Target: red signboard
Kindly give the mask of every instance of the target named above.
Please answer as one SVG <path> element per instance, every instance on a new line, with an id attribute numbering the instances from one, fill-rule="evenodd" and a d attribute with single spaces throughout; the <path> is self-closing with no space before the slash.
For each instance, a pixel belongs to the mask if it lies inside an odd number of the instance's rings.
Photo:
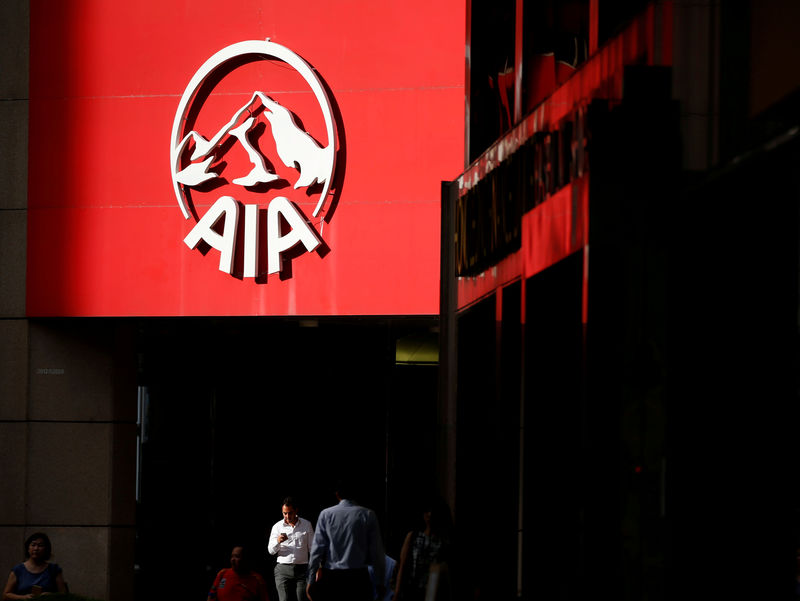
<path id="1" fill-rule="evenodd" d="M 255 0 L 115 3 L 96 0 L 57 3 L 31 0 L 28 262 L 27 312 L 31 316 L 334 315 L 408 315 L 438 313 L 440 182 L 463 171 L 464 85 L 464 2 L 449 0 L 441 2 L 264 2 Z M 182 117 L 179 109 L 194 75 L 218 52 L 246 41 L 266 43 L 274 45 L 215 70 L 191 98 Z M 330 124 L 309 73 L 315 73 L 332 106 L 333 141 Z M 229 270 L 223 270 L 220 259 L 232 235 L 236 238 Z M 198 224 L 211 209 L 221 213 L 216 223 Z M 335 164 L 314 158 L 335 147 Z M 268 260 L 281 248 L 279 268 Z M 292 54 L 269 56 L 278 45 Z M 275 123 L 280 116 L 285 127 L 279 136 Z M 180 131 L 172 137 L 176 114 Z M 180 195 L 187 197 L 185 218 Z"/>

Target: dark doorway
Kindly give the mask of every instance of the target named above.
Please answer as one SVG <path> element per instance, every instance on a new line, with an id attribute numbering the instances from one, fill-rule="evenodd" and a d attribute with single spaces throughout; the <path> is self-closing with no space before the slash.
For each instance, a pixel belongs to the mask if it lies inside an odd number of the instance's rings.
<path id="1" fill-rule="evenodd" d="M 272 562 L 265 552 L 268 529 L 280 518 L 280 504 L 285 495 L 296 497 L 303 516 L 315 523 L 320 510 L 336 502 L 333 492 L 336 478 L 344 471 L 359 474 L 362 504 L 375 510 L 382 525 L 387 552 L 396 556 L 398 543 L 386 534 L 397 529 L 396 522 L 403 519 L 394 501 L 414 474 L 408 466 L 420 460 L 406 450 L 397 457 L 388 441 L 388 419 L 400 406 L 422 417 L 422 432 L 432 431 L 424 416 L 436 414 L 424 408 L 435 407 L 436 381 L 419 373 L 432 367 L 395 366 L 395 341 L 408 333 L 435 329 L 436 319 L 188 319 L 150 320 L 139 327 L 140 387 L 145 397 L 139 474 L 140 496 L 137 506 L 137 599 L 184 597 L 203 598 L 216 572 L 227 565 L 232 545 L 248 545 L 257 568 L 271 585 Z M 415 395 L 402 394 L 413 384 Z"/>

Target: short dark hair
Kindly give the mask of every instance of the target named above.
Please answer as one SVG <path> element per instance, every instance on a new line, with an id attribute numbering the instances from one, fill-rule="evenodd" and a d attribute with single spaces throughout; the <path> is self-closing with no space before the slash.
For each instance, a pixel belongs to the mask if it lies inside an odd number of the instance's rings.
<path id="1" fill-rule="evenodd" d="M 286 497 L 285 497 L 283 501 L 282 506 L 288 506 L 297 509 L 297 507 L 296 503 L 293 498 L 294 497 L 288 496 Z"/>
<path id="2" fill-rule="evenodd" d="M 50 559 L 52 552 L 52 546 L 49 538 L 44 532 L 35 532 L 27 538 L 24 544 L 24 556 L 26 559 L 30 557 L 29 547 L 32 542 L 36 540 L 42 540 L 45 548 L 43 559 L 46 561 Z"/>
<path id="3" fill-rule="evenodd" d="M 337 479 L 335 491 L 339 496 L 342 499 L 354 500 L 359 494 L 359 484 L 355 478 L 348 474 L 345 474 Z"/>
<path id="4" fill-rule="evenodd" d="M 248 548 L 246 545 L 244 545 L 239 542 L 235 542 L 231 547 L 231 555 L 236 548 L 241 548 L 240 559 L 240 567 L 245 571 L 250 569 L 250 560 Z"/>

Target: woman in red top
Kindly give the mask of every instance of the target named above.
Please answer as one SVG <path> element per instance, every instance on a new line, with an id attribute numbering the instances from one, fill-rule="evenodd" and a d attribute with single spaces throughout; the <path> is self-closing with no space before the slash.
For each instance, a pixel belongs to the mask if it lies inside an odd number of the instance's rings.
<path id="1" fill-rule="evenodd" d="M 266 584 L 259 574 L 250 570 L 246 564 L 243 547 L 235 546 L 232 551 L 230 562 L 232 567 L 224 569 L 219 572 L 209 592 L 208 601 L 269 601 Z"/>

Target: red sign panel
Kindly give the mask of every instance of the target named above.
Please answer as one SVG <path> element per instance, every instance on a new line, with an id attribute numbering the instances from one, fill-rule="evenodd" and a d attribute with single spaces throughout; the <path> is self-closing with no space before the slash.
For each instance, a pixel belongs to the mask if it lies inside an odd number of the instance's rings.
<path id="1" fill-rule="evenodd" d="M 459 1 L 395 3 L 310 1 L 275 4 L 256 0 L 117 3 L 96 0 L 62 3 L 31 0 L 28 277 L 27 306 L 29 316 L 230 315 L 405 315 L 438 313 L 440 182 L 463 171 L 464 77 L 464 3 Z"/>

